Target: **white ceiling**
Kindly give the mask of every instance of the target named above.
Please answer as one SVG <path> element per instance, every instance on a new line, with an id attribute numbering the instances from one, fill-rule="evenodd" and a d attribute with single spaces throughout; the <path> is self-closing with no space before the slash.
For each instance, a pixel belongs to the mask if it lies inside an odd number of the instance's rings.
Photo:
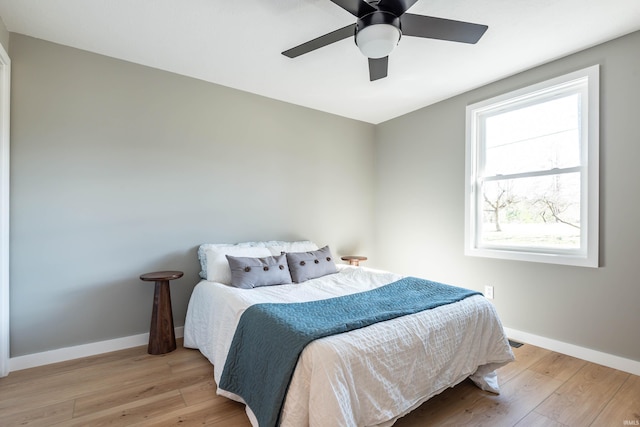
<path id="1" fill-rule="evenodd" d="M 490 28 L 476 46 L 404 36 L 389 59 L 389 78 L 369 82 L 367 62 L 350 38 L 294 59 L 281 55 L 282 51 L 355 22 L 354 16 L 327 0 L 0 0 L 0 15 L 10 31 L 176 73 L 327 112 L 376 124 L 543 63 L 640 29 L 640 0 L 420 0 L 410 9 L 411 13 L 486 24 Z"/>

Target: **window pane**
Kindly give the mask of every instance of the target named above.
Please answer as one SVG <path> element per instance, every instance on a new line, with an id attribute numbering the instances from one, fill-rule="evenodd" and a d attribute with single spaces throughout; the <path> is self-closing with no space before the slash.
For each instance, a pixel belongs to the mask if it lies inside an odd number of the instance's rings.
<path id="1" fill-rule="evenodd" d="M 485 163 L 484 176 L 491 176 L 580 166 L 580 93 L 567 96 L 486 117 L 484 123 Z"/>
<path id="2" fill-rule="evenodd" d="M 532 177 L 509 180 L 502 180 L 487 182 L 482 186 L 482 200 L 477 201 L 483 213 L 480 234 L 481 246 L 490 247 L 498 246 L 534 248 L 580 249 L 580 173 L 567 173 L 557 175 Z"/>

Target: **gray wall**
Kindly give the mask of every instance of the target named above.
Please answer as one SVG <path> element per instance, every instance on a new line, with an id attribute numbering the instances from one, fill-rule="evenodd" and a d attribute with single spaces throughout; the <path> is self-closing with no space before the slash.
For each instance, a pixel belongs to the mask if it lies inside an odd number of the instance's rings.
<path id="1" fill-rule="evenodd" d="M 374 164 L 373 156 L 374 126 L 152 69 L 11 33 L 10 53 L 13 68 L 11 178 L 11 356 L 17 356 L 148 332 L 154 284 L 139 281 L 141 273 L 167 269 L 183 270 L 186 276 L 171 283 L 175 326 L 183 325 L 187 303 L 199 269 L 195 248 L 201 243 L 280 239 L 308 239 L 331 246 L 335 255 L 372 252 Z"/>
<path id="2" fill-rule="evenodd" d="M 9 43 L 10 35 L 1 17 L 0 18 L 0 43 L 7 52 L 9 51 Z"/>
<path id="3" fill-rule="evenodd" d="M 637 127 L 640 116 L 640 33 L 635 33 L 467 93 L 379 125 L 376 129 L 377 258 L 381 267 L 482 290 L 486 284 L 495 286 L 495 304 L 505 325 L 511 328 L 640 361 L 640 261 L 640 230 L 637 213 L 640 209 L 640 132 Z M 601 64 L 601 93 L 600 246 L 601 268 L 593 269 L 468 257 L 464 257 L 465 106 L 481 100 L 598 63 Z"/>

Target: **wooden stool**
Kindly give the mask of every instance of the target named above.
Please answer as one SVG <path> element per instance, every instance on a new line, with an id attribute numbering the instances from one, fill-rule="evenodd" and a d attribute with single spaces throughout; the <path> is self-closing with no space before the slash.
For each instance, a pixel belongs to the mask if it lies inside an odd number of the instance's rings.
<path id="1" fill-rule="evenodd" d="M 355 266 L 359 266 L 359 262 L 362 261 L 366 261 L 368 257 L 351 255 L 349 256 L 344 256 L 340 258 L 344 261 L 348 261 L 350 265 Z"/>
<path id="2" fill-rule="evenodd" d="M 144 281 L 155 281 L 155 287 L 152 316 L 150 330 L 148 349 L 148 353 L 154 355 L 164 354 L 172 351 L 176 349 L 176 343 L 172 312 L 169 282 L 171 280 L 177 279 L 183 276 L 183 272 L 179 271 L 160 271 L 141 275 L 140 279 Z"/>

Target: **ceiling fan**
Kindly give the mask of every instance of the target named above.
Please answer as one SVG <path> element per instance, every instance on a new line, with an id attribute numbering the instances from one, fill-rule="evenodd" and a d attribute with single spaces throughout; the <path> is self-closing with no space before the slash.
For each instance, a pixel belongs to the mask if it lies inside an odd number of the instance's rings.
<path id="1" fill-rule="evenodd" d="M 388 68 L 388 56 L 398 43 L 401 35 L 436 39 L 473 44 L 479 40 L 488 28 L 488 26 L 466 22 L 413 14 L 405 12 L 419 0 L 329 0 L 358 18 L 356 23 L 344 27 L 285 51 L 281 53 L 291 59 L 354 35 L 356 45 L 368 59 L 370 80 L 373 81 L 386 77 Z"/>

